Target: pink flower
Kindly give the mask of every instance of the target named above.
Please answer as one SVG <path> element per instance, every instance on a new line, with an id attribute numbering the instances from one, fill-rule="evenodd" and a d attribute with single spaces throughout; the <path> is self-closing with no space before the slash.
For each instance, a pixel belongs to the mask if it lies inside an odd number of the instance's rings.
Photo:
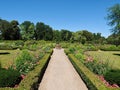
<path id="1" fill-rule="evenodd" d="M 17 83 L 14 87 L 15 88 L 19 87 L 18 86 Z"/>
<path id="2" fill-rule="evenodd" d="M 113 84 L 112 87 L 114 87 L 118 88 L 120 87 L 116 84 Z"/>
<path id="3" fill-rule="evenodd" d="M 22 74 L 21 77 L 23 80 L 25 77 L 25 75 Z"/>

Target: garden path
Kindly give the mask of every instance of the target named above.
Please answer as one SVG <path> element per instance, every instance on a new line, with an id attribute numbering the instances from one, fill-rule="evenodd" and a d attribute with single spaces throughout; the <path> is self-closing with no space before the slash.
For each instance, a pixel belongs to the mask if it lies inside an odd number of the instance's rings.
<path id="1" fill-rule="evenodd" d="M 81 78 L 76 71 L 72 65 L 68 58 L 64 52 L 64 49 L 54 49 L 53 55 L 52 55 L 49 63 L 44 75 L 42 80 L 39 86 L 39 89 L 37 90 L 88 90 L 88 89 L 84 83 Z"/>

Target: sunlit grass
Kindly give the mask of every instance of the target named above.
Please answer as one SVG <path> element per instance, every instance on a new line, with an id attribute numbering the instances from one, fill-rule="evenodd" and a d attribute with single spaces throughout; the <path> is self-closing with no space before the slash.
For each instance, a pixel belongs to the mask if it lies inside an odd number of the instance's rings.
<path id="1" fill-rule="evenodd" d="M 10 64 L 14 63 L 17 56 L 19 56 L 19 55 L 21 51 L 19 50 L 0 50 L 0 53 L 4 52 L 8 52 L 10 54 L 0 54 L 0 62 L 3 68 L 10 66 Z"/>
<path id="2" fill-rule="evenodd" d="M 88 52 L 90 56 L 91 55 L 94 59 L 95 57 L 95 60 L 99 60 L 104 62 L 108 62 L 110 66 L 114 69 L 120 69 L 120 51 L 90 51 Z"/>

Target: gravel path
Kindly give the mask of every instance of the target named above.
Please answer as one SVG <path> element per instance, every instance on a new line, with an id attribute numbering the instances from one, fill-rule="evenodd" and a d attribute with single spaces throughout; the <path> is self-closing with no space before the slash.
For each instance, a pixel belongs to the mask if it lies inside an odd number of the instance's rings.
<path id="1" fill-rule="evenodd" d="M 42 80 L 39 87 L 39 90 L 88 90 L 88 89 L 78 74 L 75 70 L 68 58 L 65 54 L 63 49 L 54 49 L 53 56 L 52 54 L 51 59 L 46 70 Z"/>

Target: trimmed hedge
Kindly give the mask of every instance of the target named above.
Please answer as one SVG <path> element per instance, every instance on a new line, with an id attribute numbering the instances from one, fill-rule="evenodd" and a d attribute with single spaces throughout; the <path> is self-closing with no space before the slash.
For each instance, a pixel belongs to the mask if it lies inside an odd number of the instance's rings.
<path id="1" fill-rule="evenodd" d="M 105 51 L 120 51 L 120 46 L 116 47 L 115 45 L 104 45 L 100 47 L 100 50 Z"/>
<path id="2" fill-rule="evenodd" d="M 116 88 L 109 88 L 105 86 L 101 80 L 99 80 L 99 78 L 92 72 L 81 62 L 75 58 L 73 54 L 68 54 L 68 56 L 71 62 L 79 74 L 86 84 L 89 90 L 120 90 L 118 87 L 118 89 Z"/>
<path id="3" fill-rule="evenodd" d="M 24 77 L 24 81 L 23 79 L 17 88 L 0 88 L 0 90 L 36 90 L 37 89 L 40 82 L 44 73 L 49 61 L 51 53 L 48 54 L 48 53 L 39 61 L 39 65 L 35 67 L 35 69 L 29 72 L 25 78 Z"/>

